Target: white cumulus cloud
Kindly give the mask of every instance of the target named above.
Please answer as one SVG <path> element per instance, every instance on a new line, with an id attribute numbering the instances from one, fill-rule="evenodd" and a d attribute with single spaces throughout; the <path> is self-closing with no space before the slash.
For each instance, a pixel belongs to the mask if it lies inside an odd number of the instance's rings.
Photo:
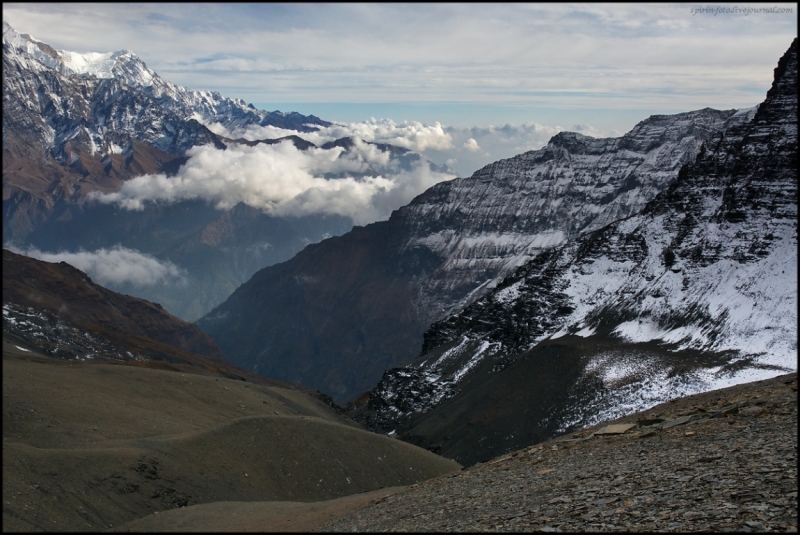
<path id="1" fill-rule="evenodd" d="M 136 250 L 117 245 L 109 249 L 103 248 L 93 251 L 63 252 L 53 253 L 45 252 L 33 247 L 24 250 L 11 246 L 4 246 L 16 253 L 52 263 L 65 262 L 85 272 L 96 282 L 102 285 L 115 284 L 132 284 L 136 286 L 151 286 L 162 283 L 169 284 L 180 284 L 185 282 L 185 273 L 178 267 L 170 262 L 162 261 Z"/>
<path id="2" fill-rule="evenodd" d="M 314 132 L 301 132 L 270 126 L 250 125 L 229 130 L 218 123 L 207 125 L 215 133 L 235 139 L 241 138 L 252 141 L 262 139 L 275 139 L 291 135 L 296 135 L 319 146 L 327 142 L 346 137 L 358 138 L 370 142 L 390 144 L 419 152 L 431 149 L 438 150 L 445 150 L 453 148 L 451 137 L 440 123 L 426 124 L 416 121 L 404 121 L 397 123 L 390 119 L 377 119 L 373 117 L 366 121 L 355 123 L 335 123 L 328 127 L 322 127 Z"/>
<path id="3" fill-rule="evenodd" d="M 214 203 L 218 209 L 228 209 L 241 202 L 275 216 L 298 216 L 321 214 L 349 216 L 356 224 L 364 224 L 388 217 L 393 209 L 398 208 L 435 183 L 455 177 L 444 173 L 433 172 L 425 159 L 418 160 L 411 170 L 402 169 L 399 162 L 390 158 L 390 154 L 356 138 L 354 147 L 348 151 L 339 146 L 330 149 L 314 148 L 302 151 L 288 141 L 272 145 L 259 144 L 255 146 L 233 145 L 226 150 L 219 150 L 211 146 L 194 147 L 187 152 L 188 160 L 173 177 L 162 174 L 140 176 L 125 182 L 119 191 L 108 194 L 94 194 L 90 197 L 102 203 L 115 203 L 129 210 L 141 210 L 146 202 L 172 203 L 192 199 L 201 199 Z"/>
<path id="4" fill-rule="evenodd" d="M 229 130 L 218 124 L 208 125 L 210 129 L 221 135 L 235 139 L 241 138 L 251 141 L 263 139 L 274 139 L 295 135 L 320 146 L 327 142 L 346 137 L 359 138 L 370 142 L 391 144 L 425 154 L 433 161 L 445 164 L 455 169 L 460 176 L 468 176 L 481 167 L 491 162 L 543 147 L 551 137 L 568 128 L 531 122 L 519 124 L 504 124 L 500 126 L 484 126 L 462 127 L 444 126 L 440 123 L 426 124 L 415 121 L 405 121 L 397 123 L 390 119 L 371 119 L 358 123 L 336 123 L 313 132 L 301 132 L 269 126 L 250 125 L 246 127 Z M 586 123 L 573 127 L 575 131 L 595 137 L 620 135 L 618 132 L 605 132 Z"/>
<path id="5" fill-rule="evenodd" d="M 471 152 L 477 152 L 481 151 L 481 148 L 478 143 L 474 138 L 469 138 L 462 146 L 467 150 Z"/>

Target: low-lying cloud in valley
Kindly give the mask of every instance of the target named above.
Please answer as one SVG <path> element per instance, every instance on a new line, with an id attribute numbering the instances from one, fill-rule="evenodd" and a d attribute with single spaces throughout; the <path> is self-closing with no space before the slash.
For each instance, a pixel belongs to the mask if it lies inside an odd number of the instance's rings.
<path id="1" fill-rule="evenodd" d="M 161 174 L 139 176 L 126 182 L 119 191 L 108 194 L 94 193 L 91 198 L 103 203 L 115 203 L 129 210 L 141 210 L 147 202 L 173 203 L 193 199 L 201 199 L 214 203 L 218 209 L 228 209 L 239 203 L 244 203 L 274 216 L 302 216 L 316 214 L 349 216 L 357 225 L 388 218 L 392 211 L 409 202 L 412 198 L 436 183 L 454 178 L 452 174 L 434 171 L 423 157 L 404 167 L 398 158 L 392 158 L 390 153 L 356 138 L 353 147 L 346 151 L 343 147 L 298 149 L 290 140 L 271 145 L 261 144 L 252 146 L 232 144 L 226 151 L 209 146 L 195 147 L 187 151 L 188 160 L 173 177 Z"/>
<path id="2" fill-rule="evenodd" d="M 107 194 L 93 193 L 90 198 L 102 203 L 113 203 L 129 210 L 142 210 L 147 202 L 168 203 L 199 199 L 212 203 L 219 209 L 228 209 L 241 202 L 275 216 L 339 215 L 351 218 L 355 224 L 361 225 L 388 218 L 392 211 L 408 203 L 417 195 L 439 182 L 470 174 L 484 165 L 544 146 L 552 136 L 567 129 L 535 123 L 481 127 L 444 127 L 438 122 L 430 125 L 373 118 L 360 123 L 338 123 L 308 133 L 255 124 L 229 131 L 218 124 L 210 125 L 211 129 L 228 138 L 252 141 L 298 136 L 318 146 L 301 151 L 289 140 L 274 144 L 231 144 L 225 151 L 209 146 L 195 147 L 187 151 L 188 160 L 173 177 L 162 174 L 144 175 L 127 181 L 119 191 Z M 377 143 L 394 145 L 422 155 L 410 165 L 411 159 L 379 149 Z M 342 147 L 320 148 L 324 144 L 341 138 L 350 138 L 355 142 L 348 150 Z M 596 137 L 606 133 L 587 125 L 576 125 L 573 130 Z M 443 166 L 434 171 L 430 162 Z M 451 172 L 441 172 L 446 166 Z"/>
<path id="3" fill-rule="evenodd" d="M 438 121 L 430 126 L 417 121 L 404 121 L 397 123 L 390 119 L 371 119 L 358 123 L 335 123 L 328 127 L 323 127 L 316 131 L 302 133 L 273 126 L 250 125 L 230 130 L 218 124 L 208 125 L 211 130 L 218 134 L 235 139 L 241 138 L 251 141 L 263 139 L 274 139 L 291 135 L 297 135 L 319 146 L 327 142 L 346 137 L 358 138 L 368 142 L 386 143 L 418 152 L 429 150 L 445 150 L 453 148 L 452 137 Z"/>
<path id="4" fill-rule="evenodd" d="M 346 137 L 358 138 L 369 142 L 390 144 L 421 153 L 437 164 L 444 164 L 454 169 L 459 176 L 466 177 L 483 166 L 503 158 L 508 158 L 524 152 L 541 148 L 556 134 L 568 129 L 564 127 L 545 125 L 533 122 L 495 126 L 480 126 L 466 127 L 444 126 L 440 123 L 426 124 L 416 121 L 403 121 L 398 123 L 390 119 L 379 119 L 371 118 L 363 122 L 339 123 L 310 132 L 301 132 L 270 126 L 251 125 L 230 130 L 218 124 L 208 125 L 211 130 L 226 137 L 251 141 L 263 139 L 275 139 L 292 135 L 300 137 L 319 146 L 327 142 Z M 586 124 L 579 124 L 569 129 L 593 137 L 615 137 L 623 134 L 616 131 L 605 131 Z"/>
<path id="5" fill-rule="evenodd" d="M 93 251 L 48 253 L 32 247 L 24 250 L 10 245 L 4 245 L 8 250 L 51 263 L 65 262 L 87 273 L 94 281 L 103 286 L 129 284 L 141 287 L 152 286 L 158 284 L 184 284 L 186 280 L 184 271 L 170 262 L 161 260 L 141 252 L 118 245 L 109 249 L 103 248 Z"/>

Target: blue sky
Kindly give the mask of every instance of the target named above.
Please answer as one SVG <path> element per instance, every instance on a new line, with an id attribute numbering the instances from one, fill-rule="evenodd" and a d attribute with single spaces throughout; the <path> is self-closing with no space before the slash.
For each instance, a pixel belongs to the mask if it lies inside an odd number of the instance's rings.
<path id="1" fill-rule="evenodd" d="M 121 4 L 4 4 L 3 16 L 14 28 L 58 48 L 80 52 L 131 49 L 164 78 L 192 88 L 215 90 L 269 110 L 296 111 L 333 121 L 360 122 L 371 117 L 449 127 L 458 150 L 431 156 L 449 160 L 462 175 L 499 158 L 542 146 L 553 133 L 564 129 L 604 136 L 620 135 L 651 114 L 674 113 L 707 107 L 722 109 L 750 107 L 763 100 L 777 62 L 797 33 L 797 4 L 770 4 L 790 11 L 781 13 L 752 12 L 747 8 L 764 8 L 757 4 Z M 477 127 L 508 125 L 530 125 L 504 141 L 476 139 L 482 150 L 466 150 L 462 141 Z"/>

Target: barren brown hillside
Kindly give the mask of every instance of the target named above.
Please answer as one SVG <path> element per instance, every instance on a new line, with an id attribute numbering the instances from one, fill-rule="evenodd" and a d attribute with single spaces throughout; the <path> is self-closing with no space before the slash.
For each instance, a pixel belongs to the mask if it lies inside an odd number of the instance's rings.
<path id="1" fill-rule="evenodd" d="M 456 463 L 392 438 L 364 431 L 319 400 L 301 391 L 199 374 L 106 363 L 81 363 L 34 355 L 36 350 L 3 340 L 3 531 L 104 530 L 155 513 L 199 504 L 272 501 L 312 502 L 414 483 L 460 468 Z"/>

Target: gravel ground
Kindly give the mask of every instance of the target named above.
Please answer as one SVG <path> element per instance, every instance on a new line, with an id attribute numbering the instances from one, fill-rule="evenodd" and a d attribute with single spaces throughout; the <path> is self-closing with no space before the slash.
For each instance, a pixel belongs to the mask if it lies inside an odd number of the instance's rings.
<path id="1" fill-rule="evenodd" d="M 656 406 L 648 410 L 531 447 L 451 475 L 432 479 L 381 500 L 324 527 L 320 531 L 737 531 L 797 531 L 797 373 L 693 396 Z"/>

